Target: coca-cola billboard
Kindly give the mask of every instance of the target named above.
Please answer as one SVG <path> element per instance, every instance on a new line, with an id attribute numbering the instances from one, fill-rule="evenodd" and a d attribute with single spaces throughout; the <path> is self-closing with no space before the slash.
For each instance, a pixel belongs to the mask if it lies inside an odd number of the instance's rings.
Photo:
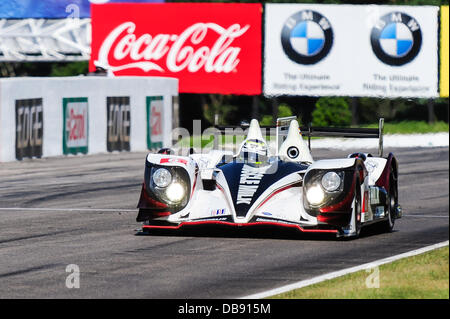
<path id="1" fill-rule="evenodd" d="M 250 4 L 212 3 L 165 3 L 163 4 L 114 4 L 92 5 L 92 47 L 90 70 L 94 71 L 97 66 L 108 70 L 116 76 L 130 75 L 175 77 L 179 79 L 179 92 L 184 93 L 202 93 L 245 94 L 252 95 L 261 93 L 261 27 L 262 5 L 257 3 Z"/>

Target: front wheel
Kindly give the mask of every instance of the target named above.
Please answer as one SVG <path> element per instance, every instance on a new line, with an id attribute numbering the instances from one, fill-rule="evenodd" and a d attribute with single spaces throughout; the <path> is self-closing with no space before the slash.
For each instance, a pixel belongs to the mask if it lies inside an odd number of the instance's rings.
<path id="1" fill-rule="evenodd" d="M 352 213 L 349 225 L 341 229 L 340 236 L 351 238 L 355 239 L 359 237 L 361 230 L 362 226 L 361 217 L 362 207 L 361 192 L 361 188 L 359 180 L 357 180 L 356 185 L 354 191 L 354 197 L 352 207 Z"/>

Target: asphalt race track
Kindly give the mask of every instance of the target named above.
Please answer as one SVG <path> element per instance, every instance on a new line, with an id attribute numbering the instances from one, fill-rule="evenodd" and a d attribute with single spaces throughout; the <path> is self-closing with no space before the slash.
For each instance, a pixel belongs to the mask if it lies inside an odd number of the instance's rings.
<path id="1" fill-rule="evenodd" d="M 136 206 L 143 177 L 145 153 L 125 153 L 61 157 L 0 164 L 0 298 L 237 298 L 319 275 L 401 253 L 449 239 L 449 148 L 436 148 L 385 150 L 395 152 L 399 161 L 400 202 L 404 210 L 404 217 L 396 222 L 395 233 L 384 234 L 370 228 L 365 230 L 359 240 L 337 240 L 329 236 L 308 235 L 265 229 L 245 232 L 207 229 L 196 232 L 189 230 L 182 233 L 157 233 L 150 236 L 139 234 L 140 226 L 135 220 L 137 213 Z M 66 271 L 66 266 L 76 264 L 80 271 L 80 288 L 67 289 L 65 280 L 71 273 Z M 317 150 L 312 153 L 315 158 L 345 156 L 351 152 Z"/>

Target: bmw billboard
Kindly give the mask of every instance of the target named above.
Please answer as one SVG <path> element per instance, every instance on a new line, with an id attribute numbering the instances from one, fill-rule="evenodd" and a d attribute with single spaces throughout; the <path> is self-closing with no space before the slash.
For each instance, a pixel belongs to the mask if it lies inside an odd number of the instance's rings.
<path id="1" fill-rule="evenodd" d="M 407 6 L 292 4 L 266 4 L 265 17 L 264 82 L 264 94 L 268 96 L 280 95 L 330 96 L 422 97 L 431 98 L 438 95 L 438 42 L 437 25 L 438 7 L 426 6 L 417 7 Z"/>

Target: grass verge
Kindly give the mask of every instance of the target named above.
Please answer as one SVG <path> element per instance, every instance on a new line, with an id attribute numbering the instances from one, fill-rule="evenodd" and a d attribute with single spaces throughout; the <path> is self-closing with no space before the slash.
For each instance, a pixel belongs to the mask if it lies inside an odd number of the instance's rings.
<path id="1" fill-rule="evenodd" d="M 438 121 L 432 124 L 430 124 L 424 121 L 403 121 L 399 122 L 385 122 L 384 127 L 384 134 L 419 134 L 428 133 L 449 132 L 449 124 L 442 121 Z M 361 125 L 361 127 L 374 128 L 378 128 L 378 123 L 373 123 L 375 124 Z"/>
<path id="2" fill-rule="evenodd" d="M 299 289 L 291 291 L 271 297 L 271 299 L 449 299 L 449 246 L 415 256 L 406 258 L 387 264 L 378 267 L 379 288 L 367 288 L 366 281 L 373 286 L 376 282 L 376 273 L 374 270 L 366 271 L 361 271 Z"/>

